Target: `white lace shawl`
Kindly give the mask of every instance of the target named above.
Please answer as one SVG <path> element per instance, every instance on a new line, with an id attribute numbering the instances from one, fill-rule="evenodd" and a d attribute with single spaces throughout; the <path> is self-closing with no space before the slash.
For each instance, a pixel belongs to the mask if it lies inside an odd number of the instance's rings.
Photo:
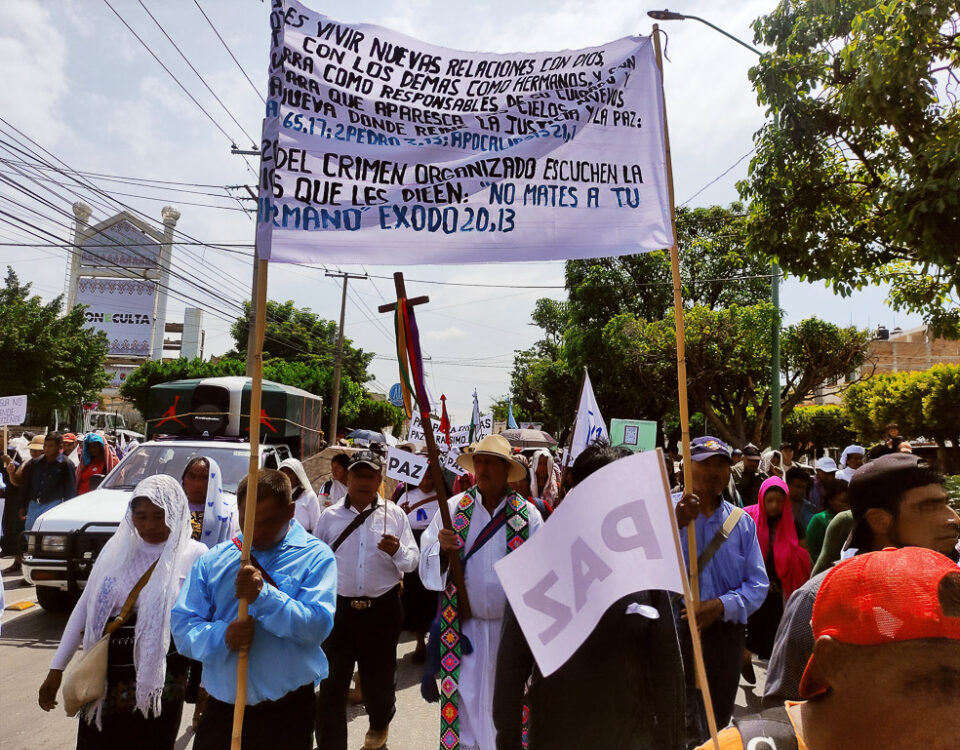
<path id="1" fill-rule="evenodd" d="M 138 597 L 134 644 L 134 662 L 136 673 L 136 707 L 144 716 L 159 715 L 166 672 L 166 657 L 170 642 L 170 616 L 180 588 L 178 558 L 188 551 L 191 533 L 187 498 L 176 478 L 164 475 L 156 475 L 145 479 L 136 486 L 120 527 L 104 546 L 93 567 L 87 585 L 89 591 L 83 641 L 84 651 L 92 648 L 102 635 L 109 617 L 120 609 L 138 580 L 154 561 L 159 560 L 150 579 Z M 148 544 L 139 535 L 132 523 L 132 501 L 142 497 L 164 510 L 166 524 L 171 530 L 164 544 Z M 83 709 L 83 718 L 101 728 L 102 700 L 90 704 Z"/>

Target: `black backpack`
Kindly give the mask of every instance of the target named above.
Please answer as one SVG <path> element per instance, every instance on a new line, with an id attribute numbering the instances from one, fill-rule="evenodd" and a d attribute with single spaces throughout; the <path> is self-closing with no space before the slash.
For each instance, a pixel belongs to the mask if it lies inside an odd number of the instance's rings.
<path id="1" fill-rule="evenodd" d="M 768 709 L 758 715 L 740 719 L 734 719 L 733 723 L 741 735 L 744 750 L 798 750 L 799 746 L 796 734 L 785 707 L 781 706 Z"/>

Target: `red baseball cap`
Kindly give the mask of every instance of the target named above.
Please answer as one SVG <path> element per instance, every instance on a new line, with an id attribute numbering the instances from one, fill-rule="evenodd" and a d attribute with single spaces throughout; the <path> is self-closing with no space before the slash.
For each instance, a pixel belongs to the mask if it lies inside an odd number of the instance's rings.
<path id="1" fill-rule="evenodd" d="M 925 548 L 905 547 L 864 554 L 838 564 L 825 577 L 814 604 L 812 626 L 815 640 L 824 635 L 850 645 L 879 645 L 919 639 L 960 639 L 960 568 L 943 554 Z M 826 691 L 828 687 L 819 681 L 819 670 L 814 668 L 815 655 L 810 657 L 800 684 L 800 697 L 809 698 Z"/>

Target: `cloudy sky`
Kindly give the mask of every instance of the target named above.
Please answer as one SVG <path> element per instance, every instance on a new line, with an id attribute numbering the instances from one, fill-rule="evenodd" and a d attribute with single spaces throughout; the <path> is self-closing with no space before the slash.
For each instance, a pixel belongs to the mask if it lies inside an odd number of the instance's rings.
<path id="1" fill-rule="evenodd" d="M 171 203 L 183 212 L 177 230 L 197 241 L 240 245 L 252 243 L 254 223 L 233 198 L 245 193 L 224 188 L 256 182 L 242 157 L 230 154 L 230 138 L 244 149 L 259 131 L 268 49 L 268 3 L 250 0 L 90 0 L 2 0 L 0 14 L 0 115 L 73 169 L 111 177 L 84 177 L 160 224 L 160 207 Z M 538 296 L 563 297 L 563 265 L 559 262 L 446 267 L 404 266 L 409 295 L 430 294 L 431 304 L 418 311 L 431 390 L 446 393 L 453 420 L 468 420 L 474 387 L 484 407 L 508 391 L 513 351 L 527 347 L 539 337 L 528 316 Z M 735 183 L 746 175 L 753 134 L 764 120 L 746 75 L 756 56 L 703 25 L 688 21 L 664 23 L 668 36 L 665 86 L 678 205 L 726 204 L 737 198 Z M 434 44 L 463 49 L 508 52 L 587 47 L 651 29 L 645 6 L 623 0 L 443 3 L 435 0 L 336 0 L 312 6 L 334 19 L 387 26 Z M 220 251 L 193 244 L 176 248 L 168 321 L 181 320 L 185 305 L 206 308 L 207 355 L 230 349 L 229 326 L 250 286 L 249 246 Z M 341 270 L 381 277 L 351 283 L 346 322 L 346 334 L 365 350 L 376 352 L 373 389 L 385 392 L 397 379 L 390 320 L 376 312 L 376 306 L 393 297 L 390 266 L 337 266 Z M 912 326 L 920 319 L 896 314 L 884 305 L 885 291 L 877 288 L 842 300 L 821 286 L 788 279 L 780 292 L 788 323 L 814 314 L 840 324 Z M 0 262 L 10 265 L 45 298 L 64 291 L 67 252 L 61 248 L 15 247 L 18 242 L 38 243 L 0 215 Z M 323 270 L 272 264 L 268 294 L 335 320 L 339 314 L 341 281 L 325 277 Z M 699 15 L 751 42 L 750 22 L 773 6 L 773 0 L 674 1 L 670 9 Z M 21 208 L 0 199 L 5 207 L 66 241 L 74 193 L 61 174 L 50 173 L 48 206 Z M 17 155 L 10 150 L 10 130 L 3 126 L 0 173 L 11 175 Z M 201 8 L 252 80 L 250 84 L 204 17 Z M 220 105 L 173 46 L 174 42 L 224 106 Z M 144 46 L 170 70 L 201 106 L 191 100 Z M 146 187 L 143 179 L 195 184 Z M 94 223 L 108 217 L 107 205 L 94 206 Z M 505 289 L 495 285 L 538 285 L 539 289 Z M 0 195 L 24 201 L 7 185 Z"/>

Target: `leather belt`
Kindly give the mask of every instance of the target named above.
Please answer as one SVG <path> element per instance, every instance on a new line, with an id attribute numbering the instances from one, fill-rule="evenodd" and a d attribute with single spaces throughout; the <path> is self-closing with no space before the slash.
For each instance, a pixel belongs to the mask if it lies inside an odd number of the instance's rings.
<path id="1" fill-rule="evenodd" d="M 378 597 L 350 597 L 338 596 L 338 604 L 342 603 L 354 610 L 361 611 L 371 608 L 384 599 L 399 594 L 399 584 Z"/>

